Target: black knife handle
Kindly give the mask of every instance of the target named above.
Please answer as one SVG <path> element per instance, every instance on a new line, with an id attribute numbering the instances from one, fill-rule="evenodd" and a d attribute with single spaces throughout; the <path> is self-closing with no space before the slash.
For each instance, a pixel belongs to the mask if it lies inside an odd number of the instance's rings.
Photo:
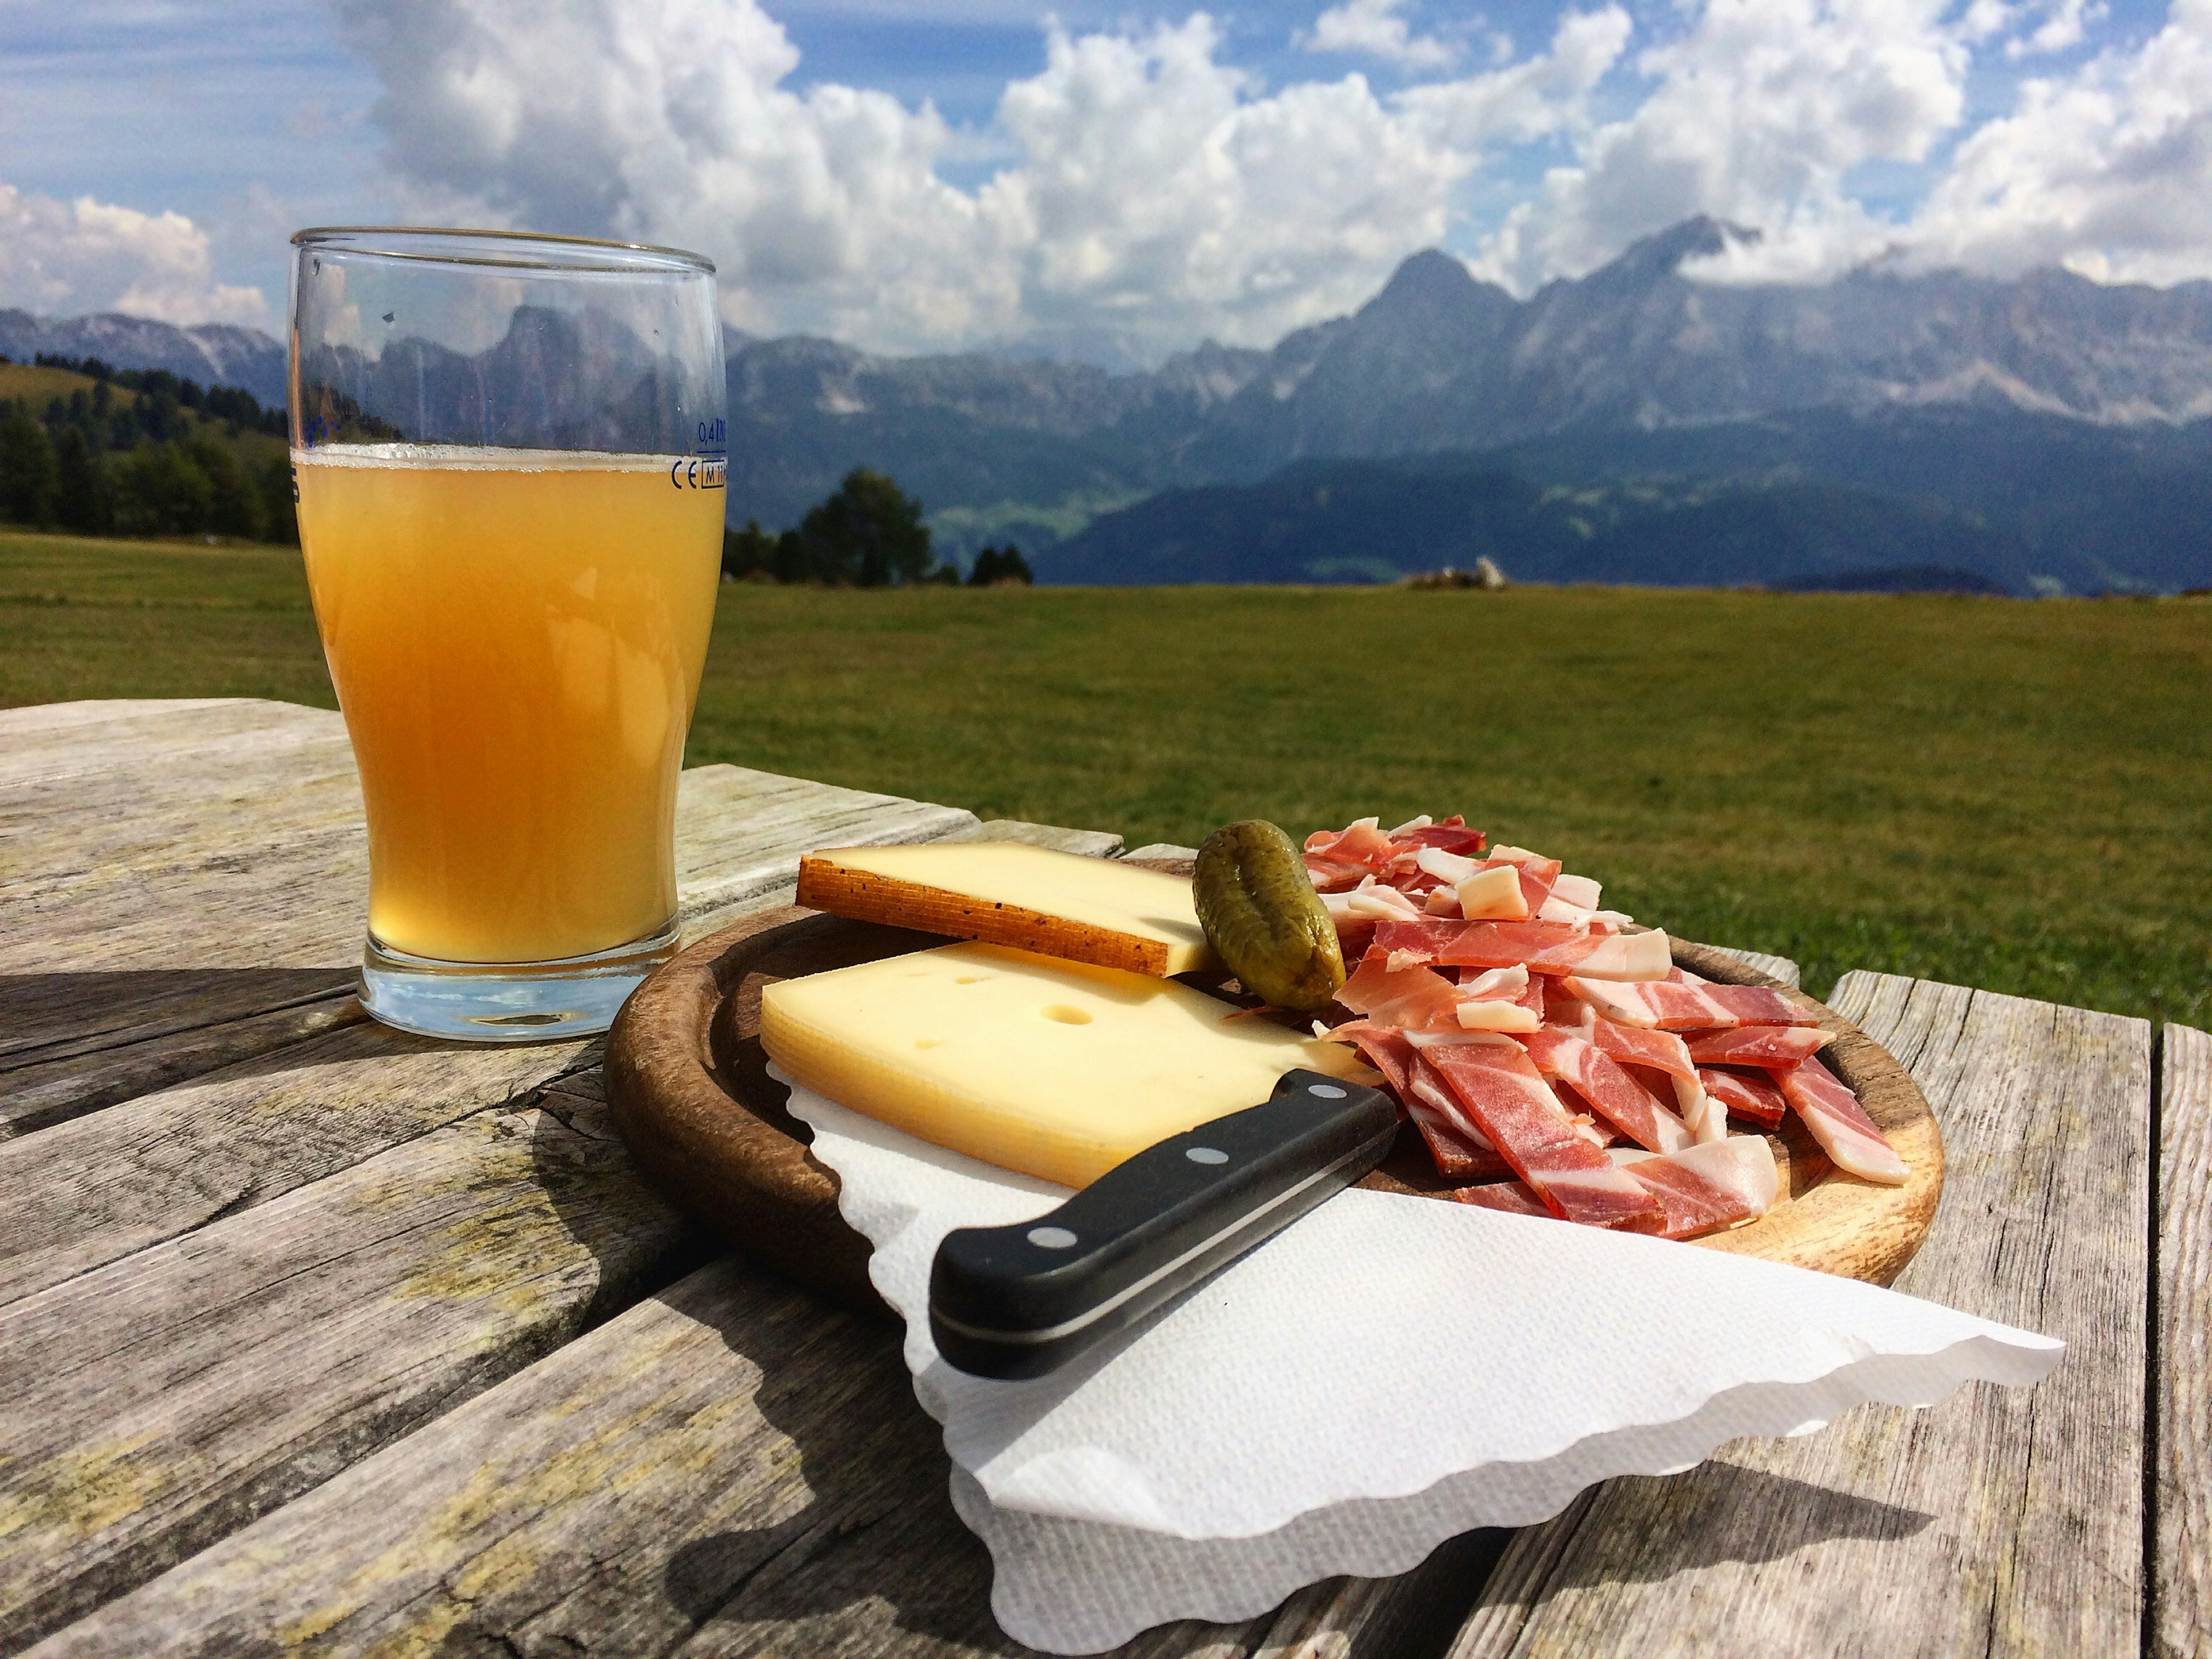
<path id="1" fill-rule="evenodd" d="M 929 1298 L 931 1328 L 939 1352 L 955 1368 L 976 1375 L 1010 1379 L 1042 1375 L 1197 1284 L 1371 1170 L 1389 1150 L 1396 1126 L 1396 1106 L 1381 1091 L 1320 1073 L 1297 1068 L 1280 1079 L 1270 1100 L 1157 1144 L 1118 1165 L 1047 1215 L 1006 1227 L 957 1229 L 942 1239 L 933 1264 Z"/>

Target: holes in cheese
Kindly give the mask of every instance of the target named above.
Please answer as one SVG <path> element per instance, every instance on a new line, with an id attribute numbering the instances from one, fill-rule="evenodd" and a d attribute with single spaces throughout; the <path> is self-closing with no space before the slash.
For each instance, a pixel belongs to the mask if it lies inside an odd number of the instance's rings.
<path id="1" fill-rule="evenodd" d="M 1070 960 L 1164 977 L 1216 964 L 1196 915 L 1188 879 L 1127 864 L 1010 842 L 978 842 L 835 849 L 810 854 L 801 860 L 797 898 L 801 905 L 844 916 L 1005 945 Z"/>
<path id="2" fill-rule="evenodd" d="M 951 1151 L 1067 1187 L 1082 1187 L 1139 1151 L 1171 1135 L 1267 1100 L 1282 1073 L 1297 1066 L 1365 1081 L 1373 1076 L 1346 1046 L 1292 1033 L 1175 981 L 978 944 L 962 944 L 775 982 L 762 992 L 760 1037 L 770 1058 L 791 1078 L 839 1103 Z"/>

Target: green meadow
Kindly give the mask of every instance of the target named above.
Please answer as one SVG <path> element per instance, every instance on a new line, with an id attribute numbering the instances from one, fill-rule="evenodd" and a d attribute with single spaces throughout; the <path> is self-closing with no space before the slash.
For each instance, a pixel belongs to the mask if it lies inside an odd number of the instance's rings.
<path id="1" fill-rule="evenodd" d="M 689 755 L 967 805 L 981 813 L 1120 830 L 1131 842 L 1194 842 L 1226 818 L 1265 816 L 1291 830 L 1451 811 L 1603 881 L 1608 902 L 1681 934 L 1795 957 L 1817 994 L 1850 967 L 1875 968 L 2141 1016 L 2212 1022 L 2212 600 L 1974 600 L 1630 589 L 1520 588 L 1500 593 L 1388 589 L 823 590 L 725 585 Z M 239 695 L 332 705 L 295 551 L 0 533 L 0 705 L 76 698 Z"/>

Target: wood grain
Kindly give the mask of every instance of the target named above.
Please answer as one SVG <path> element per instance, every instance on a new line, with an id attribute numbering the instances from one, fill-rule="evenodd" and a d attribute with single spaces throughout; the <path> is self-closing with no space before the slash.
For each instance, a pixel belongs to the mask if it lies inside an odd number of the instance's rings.
<path id="1" fill-rule="evenodd" d="M 484 1110 L 505 1105 L 567 1073 L 597 1062 L 599 1043 L 582 1041 L 464 1051 L 363 1020 L 335 1033 L 232 1066 L 180 1086 L 125 1102 L 32 1136 L 0 1143 L 0 1189 L 13 1196 L 0 1210 L 0 1307 L 272 1199 Z"/>
<path id="2" fill-rule="evenodd" d="M 1805 1439 L 1741 1443 L 1687 1475 L 1607 1482 L 1548 1524 L 1516 1534 L 1454 1647 L 1451 1659 L 1651 1650 L 1691 1655 L 2101 1655 L 2134 1652 L 2140 1635 L 2149 1034 L 2144 1023 L 1907 980 L 1853 973 L 1838 985 L 1833 1001 L 1908 1064 L 1942 1118 L 1950 1165 L 1946 1200 L 1925 1245 L 1897 1287 L 1963 1310 L 2064 1337 L 2072 1347 L 2056 1376 L 2031 1391 L 1972 1387 L 1920 1413 L 1869 1407 Z"/>
<path id="3" fill-rule="evenodd" d="M 1121 854 L 1124 837 L 1116 833 L 1036 823 L 1021 820 L 995 819 L 981 821 L 971 828 L 940 838 L 949 842 L 1010 842 L 1094 857 L 1114 857 Z"/>
<path id="4" fill-rule="evenodd" d="M 2212 1650 L 2212 1036 L 2170 1023 L 2162 1030 L 2156 1351 L 2154 1361 L 2156 1463 L 2151 1648 L 2157 1659 L 2192 1659 Z"/>
<path id="5" fill-rule="evenodd" d="M 56 1041 L 0 1055 L 0 1140 L 368 1018 L 353 992 L 357 975 L 349 970 L 277 969 L 0 975 L 0 1018 L 27 1036 L 50 1011 L 58 1024 L 75 1028 Z M 146 1014 L 141 1024 L 126 1024 L 134 1005 Z"/>
<path id="6" fill-rule="evenodd" d="M 893 1332 L 729 1258 L 699 1272 L 52 1638 L 36 1659 L 132 1655 L 216 1656 L 307 1646 L 320 1656 L 489 1653 L 595 1655 L 960 1656 L 1026 1653 L 998 1633 L 988 1613 L 989 1560 L 951 1513 L 939 1432 L 916 1406 Z M 1183 1625 L 1149 1632 L 1126 1651 L 1147 1656 L 1395 1656 L 1424 1650 L 1480 1569 L 1471 1540 L 1397 1581 L 1334 1581 L 1303 1590 L 1274 1613 L 1237 1627 Z"/>
<path id="7" fill-rule="evenodd" d="M 1769 953 L 1724 946 L 1710 947 L 1758 969 L 1770 977 L 1794 989 L 1801 988 L 1799 966 L 1794 960 Z"/>
<path id="8" fill-rule="evenodd" d="M 647 1290 L 684 1248 L 684 1224 L 636 1178 L 595 1103 L 571 1091 L 526 1108 L 487 1109 L 326 1178 L 9 1305 L 0 1321 L 0 1649 L 17 1646 L 112 1598 L 514 1370 Z"/>

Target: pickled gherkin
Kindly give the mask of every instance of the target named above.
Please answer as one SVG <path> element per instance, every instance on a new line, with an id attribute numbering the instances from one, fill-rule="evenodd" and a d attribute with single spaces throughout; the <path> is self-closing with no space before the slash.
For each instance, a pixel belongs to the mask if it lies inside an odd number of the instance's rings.
<path id="1" fill-rule="evenodd" d="M 1194 881 L 1194 906 L 1208 941 L 1246 990 L 1278 1006 L 1305 1012 L 1325 1008 L 1346 978 L 1340 947 L 1333 922 L 1313 886 L 1302 855 L 1286 834 L 1271 822 L 1248 820 L 1224 825 L 1209 836 L 1197 855 Z"/>

